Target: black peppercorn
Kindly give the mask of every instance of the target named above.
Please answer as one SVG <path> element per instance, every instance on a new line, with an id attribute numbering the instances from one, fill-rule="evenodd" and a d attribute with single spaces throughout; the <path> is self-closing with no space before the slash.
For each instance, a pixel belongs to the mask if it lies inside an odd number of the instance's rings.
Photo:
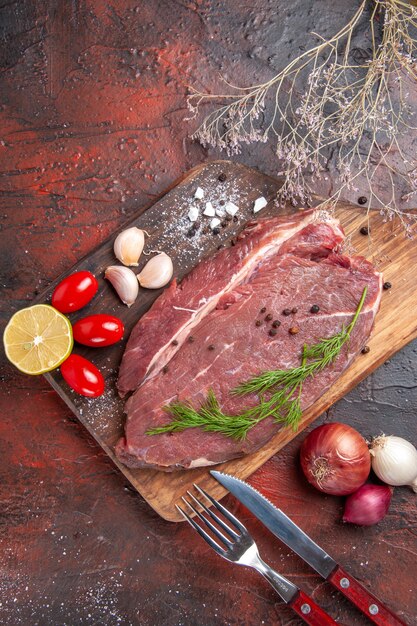
<path id="1" fill-rule="evenodd" d="M 361 354 L 366 354 L 370 352 L 370 350 L 369 346 L 364 346 L 361 351 L 363 353 Z"/>
<path id="2" fill-rule="evenodd" d="M 224 181 L 228 178 L 227 177 L 225 173 L 221 173 L 218 177 L 218 180 L 221 182 L 226 182 Z"/>
<path id="3" fill-rule="evenodd" d="M 224 244 L 220 244 L 217 246 L 217 250 L 219 250 L 223 248 L 224 246 Z"/>
<path id="4" fill-rule="evenodd" d="M 320 309 L 320 307 L 319 306 L 315 304 L 316 305 L 314 305 L 310 308 L 310 312 L 313 313 L 318 313 Z"/>
<path id="5" fill-rule="evenodd" d="M 360 196 L 362 197 L 359 197 L 357 201 L 359 205 L 364 205 L 366 204 L 368 200 L 365 196 Z"/>
<path id="6" fill-rule="evenodd" d="M 261 315 L 262 314 L 266 312 L 266 307 L 262 307 L 260 311 Z"/>
<path id="7" fill-rule="evenodd" d="M 271 321 L 273 317 L 272 314 L 267 314 L 266 318 L 265 316 L 265 321 Z"/>
<path id="8" fill-rule="evenodd" d="M 255 324 L 257 326 L 255 327 L 260 327 L 262 323 L 260 320 L 257 320 Z"/>
<path id="9" fill-rule="evenodd" d="M 192 343 L 194 342 L 194 338 L 193 336 L 189 336 L 188 340 L 191 344 Z"/>
<path id="10" fill-rule="evenodd" d="M 285 308 L 282 312 L 284 316 L 289 316 L 291 313 L 291 309 L 286 308 L 286 310 Z"/>
<path id="11" fill-rule="evenodd" d="M 270 337 L 271 336 L 275 336 L 277 333 L 277 331 L 273 329 L 272 328 L 269 332 Z"/>
<path id="12" fill-rule="evenodd" d="M 224 206 L 225 204 L 225 199 L 224 201 L 223 199 L 219 201 L 220 206 Z"/>
<path id="13" fill-rule="evenodd" d="M 298 310 L 298 309 L 297 307 L 293 307 L 291 311 L 292 314 L 296 314 Z"/>
<path id="14" fill-rule="evenodd" d="M 368 235 L 370 231 L 370 229 L 366 226 L 364 226 L 360 228 L 360 234 L 364 235 Z"/>
<path id="15" fill-rule="evenodd" d="M 193 227 L 192 227 L 187 231 L 186 235 L 189 239 L 190 238 L 194 237 L 196 233 L 196 229 Z"/>
<path id="16" fill-rule="evenodd" d="M 233 216 L 233 220 L 234 222 L 238 222 L 238 218 L 235 214 L 235 216 Z"/>
<path id="17" fill-rule="evenodd" d="M 278 320 L 274 320 L 274 323 L 273 321 L 272 325 L 274 328 L 278 328 L 281 324 L 282 323 Z"/>
<path id="18" fill-rule="evenodd" d="M 227 226 L 227 221 L 225 218 L 221 223 L 221 227 L 224 228 Z"/>
<path id="19" fill-rule="evenodd" d="M 383 289 L 386 290 L 390 289 L 392 286 L 391 282 L 387 281 L 383 283 Z"/>
<path id="20" fill-rule="evenodd" d="M 211 343 L 208 347 L 208 350 L 213 351 L 215 348 L 216 347 L 212 344 Z"/>
<path id="21" fill-rule="evenodd" d="M 218 235 L 220 232 L 220 228 L 218 227 L 216 227 L 212 229 L 213 236 L 214 235 Z"/>
<path id="22" fill-rule="evenodd" d="M 166 364 L 162 369 L 162 371 L 164 374 L 168 372 L 168 367 Z"/>
<path id="23" fill-rule="evenodd" d="M 178 340 L 175 339 L 171 341 L 172 345 L 177 346 L 178 344 Z"/>

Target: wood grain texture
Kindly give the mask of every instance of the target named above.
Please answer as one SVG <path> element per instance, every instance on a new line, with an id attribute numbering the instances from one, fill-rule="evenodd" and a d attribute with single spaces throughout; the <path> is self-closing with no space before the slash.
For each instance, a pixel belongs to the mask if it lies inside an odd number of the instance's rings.
<path id="1" fill-rule="evenodd" d="M 205 255 L 215 252 L 219 244 L 227 245 L 252 215 L 253 201 L 262 194 L 270 200 L 274 197 L 279 182 L 252 169 L 227 161 L 218 161 L 195 168 L 157 202 L 134 218 L 128 225 L 136 225 L 150 233 L 146 249 L 163 250 L 173 258 L 176 277 L 181 278 Z M 417 294 L 414 288 L 414 267 L 417 263 L 417 249 L 412 240 L 404 236 L 400 226 L 384 223 L 378 212 L 370 213 L 368 220 L 361 209 L 342 203 L 335 211 L 347 235 L 349 248 L 367 257 L 393 286 L 390 290 L 385 290 L 373 333 L 368 343 L 370 350 L 367 354 L 360 354 L 349 368 L 329 390 L 303 414 L 299 432 L 312 422 L 360 381 L 398 350 L 417 336 L 417 320 L 413 314 L 405 315 L 404 311 L 413 311 L 417 304 Z M 104 372 L 108 391 L 98 400 L 88 400 L 72 392 L 65 383 L 58 370 L 47 374 L 47 379 L 136 489 L 161 516 L 170 521 L 183 521 L 175 508 L 175 504 L 195 482 L 207 489 L 216 497 L 221 498 L 227 492 L 211 478 L 207 468 L 168 473 L 147 469 L 132 470 L 120 463 L 113 453 L 114 445 L 123 432 L 123 402 L 119 399 L 115 390 L 117 371 L 126 341 L 106 349 L 94 349 L 77 346 L 75 351 L 92 360 Z M 138 318 L 146 311 L 161 291 L 141 290 L 137 302 L 130 309 L 121 304 L 113 291 L 103 278 L 104 269 L 115 262 L 112 249 L 113 237 L 66 273 L 82 268 L 92 271 L 100 281 L 99 293 L 89 306 L 71 317 L 72 321 L 91 313 L 106 312 L 122 318 L 126 328 L 125 341 Z M 238 222 L 229 222 L 218 236 L 212 235 L 207 222 L 201 233 L 191 237 L 188 232 L 191 224 L 187 219 L 188 207 L 194 203 L 193 196 L 198 185 L 206 191 L 205 201 L 232 198 L 241 208 Z M 283 428 L 267 444 L 255 453 L 223 464 L 218 467 L 241 478 L 246 478 L 297 435 L 291 428 Z M 272 201 L 261 215 L 275 214 L 279 211 Z M 57 279 L 38 301 L 48 300 Z M 369 226 L 370 236 L 363 236 L 359 231 L 364 224 Z M 223 184 L 217 179 L 221 172 L 227 176 Z"/>

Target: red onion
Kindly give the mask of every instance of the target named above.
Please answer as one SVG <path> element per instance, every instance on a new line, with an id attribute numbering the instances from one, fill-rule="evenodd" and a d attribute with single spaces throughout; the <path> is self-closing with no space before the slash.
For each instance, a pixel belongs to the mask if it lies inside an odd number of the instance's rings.
<path id="1" fill-rule="evenodd" d="M 341 423 L 330 423 L 315 428 L 306 438 L 301 447 L 300 458 L 303 471 L 308 481 L 320 491 L 334 495 L 346 495 L 355 492 L 366 480 L 369 474 L 371 465 L 370 454 L 365 439 L 353 428 Z"/>
<path id="2" fill-rule="evenodd" d="M 388 511 L 392 494 L 392 490 L 386 485 L 382 485 L 364 484 L 357 491 L 349 496 L 346 500 L 343 521 L 364 526 L 369 526 L 377 523 L 385 516 Z"/>

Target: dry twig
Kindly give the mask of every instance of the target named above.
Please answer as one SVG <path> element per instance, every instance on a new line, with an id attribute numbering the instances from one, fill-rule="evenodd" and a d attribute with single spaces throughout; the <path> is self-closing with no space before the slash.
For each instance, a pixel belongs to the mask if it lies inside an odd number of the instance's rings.
<path id="1" fill-rule="evenodd" d="M 292 61 L 269 81 L 247 88 L 240 88 L 227 84 L 234 89 L 232 94 L 214 95 L 194 90 L 189 98 L 189 107 L 196 114 L 202 103 L 221 100 L 224 104 L 208 115 L 193 136 L 204 145 L 211 145 L 233 154 L 239 152 L 241 144 L 257 141 L 266 142 L 271 136 L 275 138 L 277 156 L 282 166 L 283 183 L 278 198 L 280 203 L 307 204 L 311 203 L 311 180 L 320 177 L 325 168 L 330 149 L 335 151 L 339 179 L 337 188 L 324 204 L 332 208 L 345 188 L 355 188 L 355 181 L 361 176 L 365 177 L 369 186 L 368 208 L 375 203 L 382 207 L 381 211 L 386 219 L 399 218 L 407 231 L 416 216 L 399 208 L 396 187 L 401 180 L 407 190 L 400 200 L 409 200 L 417 191 L 417 163 L 407 160 L 400 143 L 401 133 L 416 129 L 411 123 L 413 112 L 409 104 L 407 84 L 417 79 L 417 9 L 404 0 L 362 0 L 353 17 L 333 38 L 324 40 Z M 356 63 L 352 60 L 352 36 L 370 2 L 373 6 L 370 14 L 371 58 Z M 383 171 L 389 182 L 391 198 L 384 202 L 377 191 L 376 178 Z M 265 123 L 267 97 L 273 101 L 272 113 Z M 382 21 L 382 35 L 379 43 L 375 27 L 377 17 Z M 403 165 L 399 168 L 393 162 L 392 154 Z"/>

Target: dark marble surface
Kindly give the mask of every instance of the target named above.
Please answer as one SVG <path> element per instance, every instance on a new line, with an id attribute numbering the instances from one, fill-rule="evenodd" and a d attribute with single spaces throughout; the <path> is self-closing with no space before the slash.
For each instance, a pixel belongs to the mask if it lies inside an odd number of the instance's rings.
<path id="1" fill-rule="evenodd" d="M 311 29 L 328 35 L 342 24 L 350 7 L 344 1 L 239 2 L 55 0 L 9 1 L 0 4 L 1 67 L 0 158 L 2 329 L 13 311 L 30 304 L 36 293 L 119 227 L 135 210 L 155 197 L 192 165 L 219 156 L 188 139 L 195 123 L 186 122 L 185 93 L 189 83 L 210 89 L 219 88 L 219 74 L 244 85 L 269 76 L 307 42 Z M 43 379 L 20 376 L 2 357 L 0 441 L 0 620 L 6 626 L 142 625 L 146 626 L 287 625 L 300 623 L 257 575 L 222 561 L 185 525 L 164 522 L 130 487 Z M 372 529 L 341 525 L 342 499 L 323 496 L 309 488 L 298 469 L 297 454 L 304 432 L 251 477 L 251 482 L 274 500 L 334 556 L 411 624 L 416 620 L 416 497 L 406 488 L 395 490 L 389 515 Z M 417 343 L 411 343 L 316 422 L 339 420 L 353 425 L 367 437 L 385 431 L 417 441 Z M 341 623 L 356 626 L 368 623 L 353 607 L 265 531 L 246 510 L 229 497 L 225 501 L 241 517 L 253 533 L 266 560 L 308 592 Z M 271 146 L 246 146 L 238 160 L 272 174 L 277 170 Z"/>

